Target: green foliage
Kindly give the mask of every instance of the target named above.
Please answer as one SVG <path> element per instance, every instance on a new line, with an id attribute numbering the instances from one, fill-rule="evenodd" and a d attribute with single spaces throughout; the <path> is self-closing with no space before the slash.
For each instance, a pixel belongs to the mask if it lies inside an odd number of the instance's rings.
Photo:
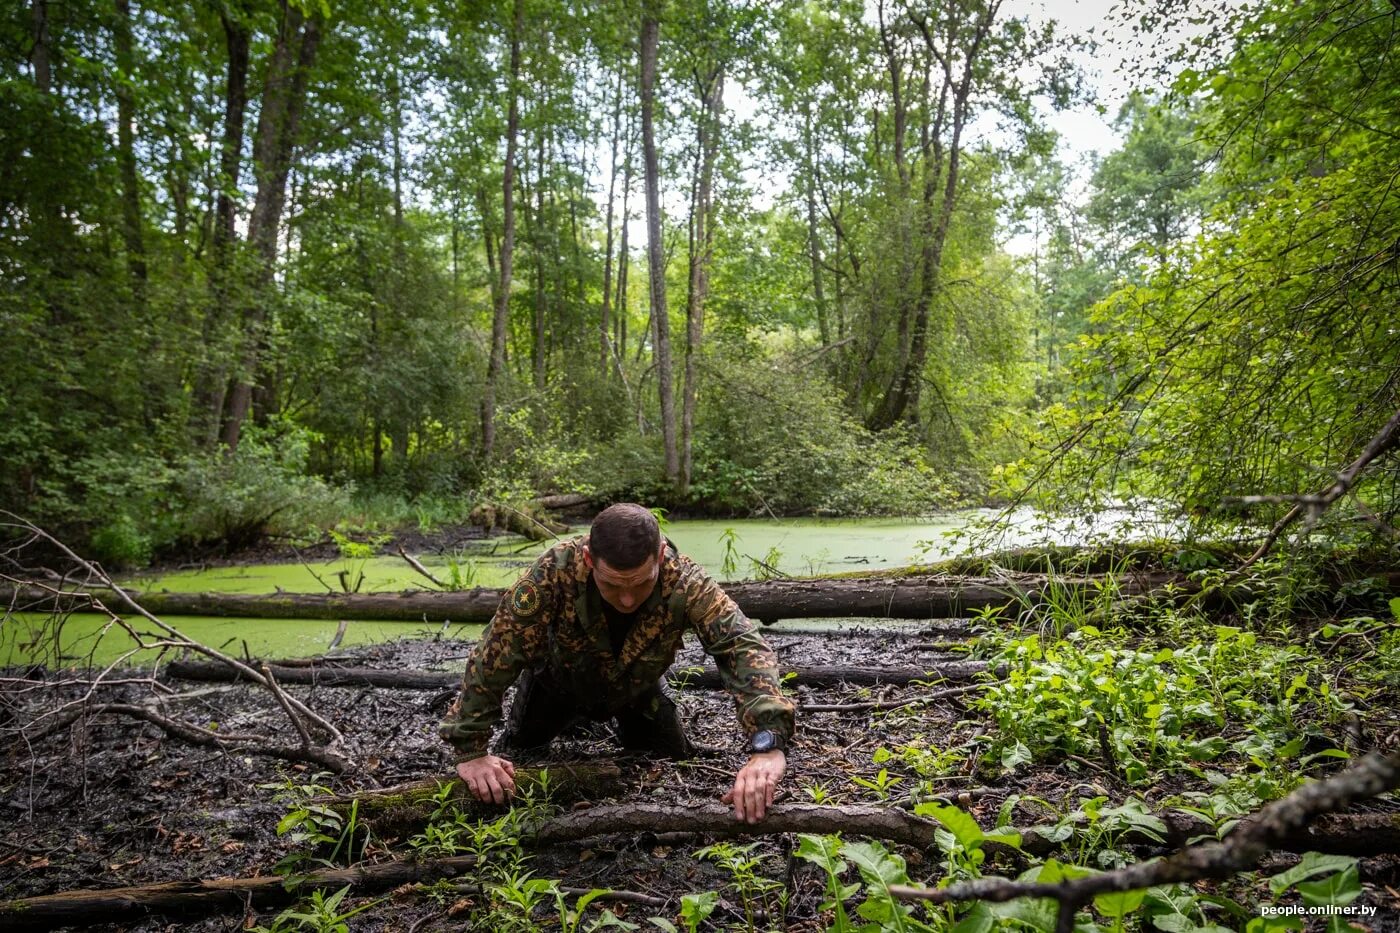
<path id="1" fill-rule="evenodd" d="M 276 835 L 286 837 L 296 847 L 276 863 L 273 870 L 285 877 L 289 886 L 296 884 L 302 871 L 310 866 L 327 867 L 353 864 L 361 859 L 370 841 L 370 832 L 358 820 L 358 801 L 352 802 L 349 813 L 343 815 L 334 808 L 313 803 L 313 798 L 330 794 L 330 788 L 314 782 L 323 775 L 316 775 L 309 783 L 297 783 L 289 779 L 281 784 L 260 785 L 265 789 L 277 790 L 277 798 L 287 804 L 289 811 L 278 821 Z"/>
<path id="2" fill-rule="evenodd" d="M 1298 648 L 1265 645 L 1252 633 L 1217 625 L 1210 643 L 1189 643 L 1171 647 L 1124 647 L 1117 639 L 1085 626 L 1055 644 L 1033 636 L 1011 642 L 999 658 L 1008 667 L 1007 682 L 990 687 L 977 703 L 997 722 L 992 754 L 1023 745 L 1035 759 L 1071 754 L 1097 759 L 1132 783 L 1145 783 L 1160 769 L 1215 759 L 1230 750 L 1252 756 L 1254 743 L 1265 742 L 1275 755 L 1288 746 L 1296 756 L 1303 732 L 1303 710 L 1311 707 L 1325 719 L 1339 717 L 1348 707 L 1329 685 L 1328 675 Z"/>
<path id="3" fill-rule="evenodd" d="M 1180 99 L 1199 94 L 1204 104 L 1189 117 L 1213 161 L 1198 191 L 1181 188 L 1182 174 L 1152 177 L 1173 161 L 1186 165 L 1188 125 L 1170 126 L 1182 104 L 1137 110 L 1132 145 L 1118 161 L 1135 164 L 1129 189 L 1106 188 L 1106 200 L 1131 199 L 1130 189 L 1160 197 L 1169 213 L 1204 191 L 1213 195 L 1198 229 L 1163 230 L 1154 267 L 1095 307 L 1093 331 L 1080 339 L 1069 373 L 1074 388 L 1063 404 L 1049 407 L 1033 445 L 1044 453 L 1006 476 L 1008 491 L 1021 491 L 1039 474 L 1044 502 L 1058 509 L 1127 501 L 1170 503 L 1198 530 L 1231 533 L 1268 526 L 1287 513 L 1297 495 L 1324 489 L 1356 458 L 1400 404 L 1390 375 L 1398 363 L 1388 324 L 1393 275 L 1384 269 L 1400 226 L 1400 204 L 1391 182 L 1400 151 L 1382 116 L 1397 90 L 1395 74 L 1373 75 L 1372 62 L 1393 53 L 1395 34 L 1369 3 L 1305 3 L 1255 6 L 1226 19 L 1237 35 L 1223 36 L 1218 25 L 1178 54 L 1196 62 L 1176 83 Z M 1387 525 L 1396 507 L 1393 461 L 1378 462 L 1360 476 L 1354 505 L 1340 503 L 1311 528 L 1342 539 L 1372 535 L 1377 525 L 1348 522 L 1351 515 L 1379 516 Z M 1153 138 L 1178 144 L 1154 169 L 1148 157 Z M 1244 496 L 1278 497 L 1251 504 L 1237 503 Z"/>
<path id="4" fill-rule="evenodd" d="M 349 933 L 349 919 L 382 903 L 384 899 L 370 901 L 348 910 L 341 910 L 340 905 L 351 888 L 347 885 L 328 896 L 320 889 L 313 891 L 306 905 L 300 909 L 292 908 L 279 913 L 270 927 L 257 926 L 254 933 Z"/>
<path id="5" fill-rule="evenodd" d="M 957 494 L 927 460 L 913 439 L 898 430 L 873 435 L 844 413 L 838 393 L 811 373 L 787 372 L 761 362 L 731 364 L 713 372 L 714 385 L 702 400 L 700 429 L 696 439 L 696 471 L 691 494 L 712 508 L 746 512 L 812 512 L 831 515 L 912 514 L 946 506 L 957 500 Z"/>
<path id="6" fill-rule="evenodd" d="M 702 925 L 720 904 L 718 892 L 708 891 L 697 893 L 688 893 L 681 897 L 680 917 L 687 933 L 698 933 Z M 678 928 L 669 920 L 659 917 L 653 917 L 648 920 L 657 927 L 670 933 L 677 933 Z"/>
<path id="7" fill-rule="evenodd" d="M 713 861 L 730 875 L 732 886 L 738 895 L 743 907 L 747 929 L 752 932 L 757 930 L 755 923 L 755 909 L 762 907 L 769 917 L 782 915 L 787 893 L 780 882 L 764 877 L 759 873 L 764 857 L 751 854 L 759 843 L 740 846 L 727 842 L 719 842 L 696 851 L 695 857 Z M 713 910 L 717 899 L 710 902 L 703 915 L 697 912 L 707 905 L 697 902 L 695 908 L 698 923 Z"/>

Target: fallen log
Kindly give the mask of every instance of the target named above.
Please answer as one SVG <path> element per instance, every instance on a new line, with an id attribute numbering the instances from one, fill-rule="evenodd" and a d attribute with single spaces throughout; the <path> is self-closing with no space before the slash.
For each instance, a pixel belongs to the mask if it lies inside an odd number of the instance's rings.
<path id="1" fill-rule="evenodd" d="M 330 890 L 352 885 L 356 896 L 395 888 L 403 884 L 456 877 L 477 864 L 475 856 L 459 856 L 424 862 L 403 859 L 381 864 L 320 871 L 303 876 L 301 883 L 288 890 L 281 876 L 210 880 L 187 880 L 121 888 L 77 890 L 0 902 L 0 927 L 8 931 L 43 931 L 65 926 L 86 926 L 96 923 L 127 923 L 143 921 L 152 915 L 207 915 L 222 910 L 266 909 L 290 904 L 316 890 Z"/>
<path id="2" fill-rule="evenodd" d="M 498 807 L 478 802 L 463 782 L 455 774 L 430 778 L 386 788 L 363 791 L 356 794 L 313 798 L 309 803 L 333 809 L 346 815 L 354 805 L 359 820 L 364 821 L 380 838 L 401 834 L 421 827 L 429 821 L 440 800 L 451 802 L 461 810 L 479 816 L 498 811 Z M 545 768 L 533 769 L 517 768 L 515 774 L 517 793 L 538 792 L 547 785 L 549 801 L 558 804 L 597 800 L 618 795 L 622 786 L 622 771 L 614 762 L 604 761 L 553 764 Z M 446 797 L 441 796 L 444 786 L 449 790 Z"/>
<path id="3" fill-rule="evenodd" d="M 716 803 L 683 806 L 642 802 L 632 802 L 565 813 L 548 821 L 527 841 L 535 845 L 559 844 L 601 835 L 647 832 L 688 832 L 724 837 L 793 833 L 861 835 L 922 849 L 933 847 L 940 824 L 895 807 L 864 805 L 829 806 L 788 803 L 774 805 L 761 823 L 749 824 L 735 820 L 732 809 Z M 1279 837 L 1273 848 L 1300 854 L 1307 851 L 1363 857 L 1400 852 L 1400 814 L 1335 814 L 1317 819 L 1312 826 Z M 1199 836 L 1214 836 L 1214 828 L 1200 816 L 1165 810 L 1156 814 L 1168 827 L 1162 841 L 1138 829 L 1130 830 L 1119 837 L 1119 843 L 1178 849 Z M 1042 857 L 1061 850 L 1065 844 L 1049 826 L 1002 831 L 1021 833 L 1020 851 Z M 1016 850 L 1009 845 L 988 841 L 983 846 L 989 854 L 1013 854 Z"/>
<path id="4" fill-rule="evenodd" d="M 1165 573 L 1137 573 L 1126 576 L 1051 577 L 1022 574 L 993 578 L 925 576 L 848 579 L 798 579 L 722 584 L 725 590 L 748 617 L 770 623 L 785 619 L 820 618 L 938 619 L 957 618 L 993 608 L 1013 617 L 1026 606 L 1041 603 L 1051 588 L 1087 599 L 1107 585 L 1122 597 L 1158 590 L 1170 583 L 1186 585 L 1184 576 Z M 480 623 L 490 621 L 504 590 L 477 588 L 460 592 L 407 591 L 396 593 L 337 594 L 129 593 L 153 614 L 261 618 Z M 121 604 L 121 596 L 104 590 L 56 593 L 38 587 L 0 591 L 0 599 L 17 611 L 81 611 L 97 598 L 114 607 Z"/>
<path id="5" fill-rule="evenodd" d="M 784 684 L 814 687 L 831 687 L 843 685 L 864 686 L 888 685 L 901 686 L 920 681 L 933 683 L 966 682 L 987 669 L 987 662 L 957 660 L 919 668 L 902 667 L 898 668 L 860 667 L 841 665 L 804 667 L 784 672 Z M 718 669 L 706 666 L 701 672 L 694 672 L 694 668 L 673 667 L 668 673 L 669 682 L 678 687 L 717 689 L 722 686 Z"/>
<path id="6" fill-rule="evenodd" d="M 784 683 L 790 685 L 825 687 L 843 684 L 858 685 L 906 685 L 920 680 L 935 683 L 968 681 L 987 669 L 987 662 L 961 660 L 920 668 L 886 668 L 838 666 L 820 666 L 796 669 L 788 673 Z M 402 671 L 362 667 L 268 666 L 278 683 L 344 687 L 377 687 L 418 690 L 433 690 L 460 685 L 462 672 Z M 165 669 L 166 675 L 178 679 L 205 682 L 233 682 L 240 679 L 240 673 L 222 664 L 198 661 L 172 661 Z M 721 687 L 719 672 L 713 666 L 701 668 L 673 667 L 668 673 L 669 682 L 680 688 L 717 689 Z"/>

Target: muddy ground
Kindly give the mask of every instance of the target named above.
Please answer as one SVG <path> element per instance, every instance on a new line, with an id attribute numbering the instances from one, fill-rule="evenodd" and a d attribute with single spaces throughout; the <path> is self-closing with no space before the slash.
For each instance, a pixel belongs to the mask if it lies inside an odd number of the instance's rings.
<path id="1" fill-rule="evenodd" d="M 294 846 L 274 832 L 286 808 L 275 785 L 322 783 L 341 791 L 368 785 L 364 777 L 315 776 L 313 767 L 192 746 L 152 726 L 106 715 L 29 745 L 11 742 L 0 765 L 0 898 L 181 879 L 266 875 Z M 915 778 L 896 761 L 874 764 L 876 752 L 922 738 L 944 748 L 972 740 L 988 726 L 959 696 L 912 712 L 801 713 L 783 788 L 789 799 L 806 803 L 823 794 L 842 803 L 875 802 L 907 792 Z M 746 923 L 726 873 L 691 855 L 709 839 L 645 834 L 594 839 L 535 852 L 529 865 L 535 876 L 582 888 L 610 887 L 666 898 L 667 908 L 610 903 L 615 914 L 650 930 L 649 915 L 675 918 L 682 893 L 719 890 L 723 898 L 707 929 Z M 387 785 L 450 772 L 453 758 L 434 731 L 448 698 L 443 692 L 288 687 L 345 732 L 353 756 L 375 783 Z M 743 761 L 731 699 L 717 691 L 687 690 L 678 699 L 690 735 L 712 751 L 690 763 L 623 758 L 627 799 L 681 804 L 718 799 Z M 1035 796 L 1053 804 L 1101 794 L 1120 801 L 1130 791 L 1089 761 L 1023 767 L 1010 776 L 978 765 L 975 756 L 937 784 L 989 827 L 1009 795 Z M 785 668 L 832 664 L 905 667 L 941 656 L 918 645 L 972 635 L 968 623 L 909 623 L 897 630 L 791 634 L 780 625 L 766 631 Z M 203 691 L 182 705 L 188 719 L 230 731 L 290 732 L 272 696 L 253 687 L 172 683 L 175 691 Z M 792 838 L 758 836 L 761 874 L 787 886 L 786 913 L 759 928 L 822 930 L 823 876 L 816 867 L 791 856 Z M 447 904 L 404 890 L 349 921 L 353 930 L 413 931 L 472 928 L 469 895 Z M 353 650 L 370 665 L 406 669 L 460 666 L 467 645 L 453 640 L 423 640 Z M 1363 862 L 1364 902 L 1380 911 L 1365 926 L 1374 931 L 1400 930 L 1400 860 L 1382 856 Z M 150 931 L 177 928 L 224 931 L 271 923 L 276 911 L 86 927 Z M 610 728 L 600 724 L 555 742 L 552 759 L 618 758 Z M 800 701 L 829 703 L 916 696 L 927 687 L 797 689 Z M 9 692 L 0 727 L 9 729 L 31 716 L 41 692 Z M 904 849 L 912 878 L 933 882 L 939 875 L 938 857 Z M 103 699 L 139 702 L 152 688 L 133 675 L 125 685 L 104 688 Z M 1377 710 L 1370 734 L 1383 744 L 1394 740 L 1395 711 Z M 874 780 L 881 766 L 905 779 L 883 796 L 852 779 Z M 407 852 L 402 840 L 376 840 L 367 855 L 381 861 Z M 1188 778 L 1171 778 L 1145 793 L 1154 803 L 1182 790 Z M 1029 826 L 1043 814 L 1025 804 L 1015 811 L 1015 823 Z M 1286 867 L 1296 856 L 1271 856 L 1270 870 Z M 702 656 L 692 644 L 679 661 L 698 664 Z M 1371 809 L 1400 809 L 1393 801 L 1367 803 Z M 558 927 L 541 913 L 540 928 Z"/>

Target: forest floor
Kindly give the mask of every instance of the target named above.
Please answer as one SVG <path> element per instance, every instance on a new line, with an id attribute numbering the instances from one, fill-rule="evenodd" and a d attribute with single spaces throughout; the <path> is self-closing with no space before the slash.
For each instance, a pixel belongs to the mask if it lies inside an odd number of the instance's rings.
<path id="1" fill-rule="evenodd" d="M 1057 823 L 1070 829 L 1062 860 L 1098 869 L 1148 856 L 1157 849 L 1126 842 L 1141 813 L 1191 806 L 1221 822 L 1291 788 L 1305 767 L 1312 776 L 1334 771 L 1338 762 L 1314 755 L 1336 731 L 1320 699 L 1290 709 L 1297 745 L 1281 750 L 1245 707 L 1215 732 L 1233 747 L 1210 764 L 1142 755 L 1150 773 L 1131 782 L 1122 775 L 1126 764 L 1091 752 L 1045 755 L 1034 740 L 1055 714 L 1043 706 L 1070 686 L 1046 680 L 1045 699 L 981 709 L 977 692 L 899 711 L 802 712 L 779 802 L 898 805 L 910 795 L 943 795 L 983 826 Z M 308 788 L 323 784 L 339 792 L 367 786 L 366 778 L 335 778 L 303 765 L 191 746 L 147 724 L 105 715 L 28 745 L 11 744 L 0 763 L 0 899 L 173 880 L 265 875 L 298 847 L 277 826 Z M 662 898 L 664 906 L 595 901 L 584 927 L 605 907 L 620 919 L 653 930 L 649 916 L 680 922 L 681 895 L 717 891 L 717 907 L 700 929 L 825 930 L 831 921 L 823 869 L 795 855 L 791 835 L 755 835 L 752 851 L 695 856 L 711 840 L 699 835 L 643 832 L 530 850 L 516 872 L 582 889 L 613 888 Z M 592 725 L 555 742 L 549 761 L 619 760 L 625 788 L 615 802 L 691 805 L 716 802 L 744 760 L 731 700 L 718 690 L 682 689 L 677 700 L 690 736 L 711 751 L 689 762 L 622 758 L 608 726 Z M 447 694 L 371 688 L 287 687 L 345 732 L 349 754 L 382 786 L 451 773 L 453 758 L 435 734 Z M 785 669 L 837 664 L 869 667 L 936 666 L 954 640 L 965 644 L 950 655 L 1014 659 L 1019 642 L 1004 631 L 954 620 L 831 632 L 766 631 Z M 479 891 L 407 886 L 389 895 L 347 896 L 338 909 L 372 905 L 349 921 L 353 930 L 559 929 L 552 899 L 526 918 Z M 1182 890 L 1193 925 L 1155 923 L 1159 929 L 1242 928 L 1272 895 L 1262 879 L 1297 863 L 1298 855 L 1276 853 L 1256 872 L 1219 885 Z M 286 730 L 274 697 L 259 688 L 239 685 L 204 689 L 182 706 L 187 719 L 231 731 Z M 1350 918 L 1364 930 L 1400 930 L 1400 854 L 1381 854 L 1359 860 L 1362 893 L 1353 903 L 1375 913 Z M 405 641 L 354 651 L 364 665 L 395 669 L 457 669 L 467 644 L 446 639 Z M 1347 723 L 1370 746 L 1394 748 L 1400 739 L 1394 688 L 1367 682 Z M 914 699 L 930 687 L 796 688 L 801 704 Z M 1350 654 L 1283 656 L 1344 692 L 1358 667 L 1355 637 L 1336 647 Z M 894 844 L 915 883 L 936 883 L 952 859 Z M 180 921 L 183 929 L 233 930 L 273 924 L 277 910 Z M 1109 649 L 1125 690 L 1134 675 L 1121 664 L 1134 645 L 1160 653 L 1162 640 L 1129 633 Z M 371 839 L 363 857 L 374 862 L 412 853 L 407 838 Z M 11 724 L 32 715 L 43 691 L 8 695 L 4 716 Z M 108 700 L 141 701 L 151 687 L 135 677 L 103 689 Z M 1038 860 L 989 859 L 980 872 L 1013 876 Z M 165 930 L 176 924 L 167 917 L 137 923 L 84 925 L 90 929 Z M 1400 812 L 1393 795 L 1359 805 L 1366 812 Z M 1027 731 L 1014 742 L 1004 733 L 1016 717 Z M 691 643 L 678 661 L 700 663 L 700 649 Z M 1056 663 L 1067 665 L 1077 639 L 1071 635 Z M 1217 894 L 1240 906 L 1235 912 L 1210 901 Z M 282 929 L 314 929 L 284 918 Z M 1371 657 L 1369 670 L 1396 659 Z M 1234 751 L 1251 740 L 1253 756 Z"/>

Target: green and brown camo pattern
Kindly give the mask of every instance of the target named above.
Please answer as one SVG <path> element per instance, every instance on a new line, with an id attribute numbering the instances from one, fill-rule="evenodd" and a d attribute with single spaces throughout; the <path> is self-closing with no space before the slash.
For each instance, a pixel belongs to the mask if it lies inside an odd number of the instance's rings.
<path id="1" fill-rule="evenodd" d="M 580 713 L 605 718 L 654 687 L 674 661 L 686 628 L 695 631 L 704 649 L 715 659 L 724 686 L 735 699 L 739 721 L 747 736 L 765 728 L 788 738 L 794 733 L 794 703 L 780 692 L 776 656 L 746 616 L 701 567 L 667 543 L 658 585 L 641 608 L 618 656 L 613 653 L 597 587 L 588 586 L 590 572 L 584 561 L 585 536 L 559 543 L 541 556 L 503 596 L 496 613 L 468 658 L 461 692 L 441 724 L 440 733 L 467 760 L 486 754 L 493 727 L 501 720 L 503 695 L 525 668 L 547 669 L 578 698 Z"/>

